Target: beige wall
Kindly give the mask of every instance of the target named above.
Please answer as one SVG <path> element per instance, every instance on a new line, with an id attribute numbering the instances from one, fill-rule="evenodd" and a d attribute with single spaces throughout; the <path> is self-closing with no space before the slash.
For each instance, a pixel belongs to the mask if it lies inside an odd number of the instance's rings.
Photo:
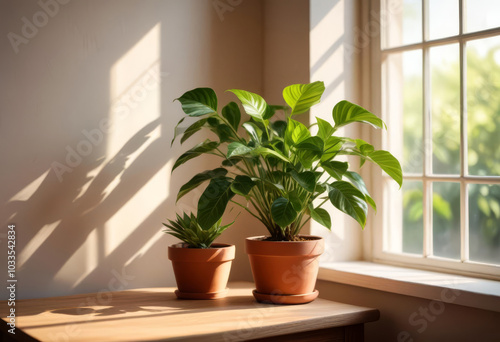
<path id="1" fill-rule="evenodd" d="M 246 1 L 225 11 L 216 9 L 211 0 L 169 1 L 72 1 L 47 9 L 53 16 L 45 14 L 35 1 L 14 1 L 2 0 L 0 4 L 0 26 L 4 36 L 0 44 L 0 144 L 2 163 L 0 170 L 1 230 L 0 255 L 6 255 L 6 232 L 8 223 L 15 223 L 17 232 L 17 255 L 18 299 L 124 288 L 175 285 L 165 247 L 176 240 L 162 233 L 160 223 L 177 211 L 193 209 L 195 194 L 176 207 L 174 199 L 179 187 L 199 170 L 208 166 L 208 160 L 191 161 L 190 165 L 169 174 L 173 161 L 182 152 L 178 144 L 170 148 L 174 125 L 183 116 L 179 104 L 171 101 L 187 90 L 201 86 L 213 87 L 220 93 L 229 88 L 243 88 L 258 92 L 263 91 L 263 7 L 261 1 Z M 15 34 L 17 53 L 6 35 L 8 31 Z M 234 233 L 242 244 L 246 224 L 243 220 L 241 235 Z M 23 18 L 40 26 L 31 31 Z M 231 97 L 225 93 L 220 100 L 225 102 Z M 229 234 L 220 240 L 234 241 Z M 234 276 L 243 277 L 236 267 Z M 1 269 L 5 271 L 6 262 L 2 262 Z M 7 298 L 4 287 L 2 297 Z"/>

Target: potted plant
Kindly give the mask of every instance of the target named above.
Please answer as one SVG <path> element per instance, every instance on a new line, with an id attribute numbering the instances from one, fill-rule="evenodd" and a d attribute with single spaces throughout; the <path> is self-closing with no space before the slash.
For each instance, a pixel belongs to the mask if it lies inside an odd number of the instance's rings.
<path id="1" fill-rule="evenodd" d="M 168 249 L 168 256 L 172 263 L 178 289 L 174 292 L 178 298 L 187 299 L 214 299 L 226 297 L 227 291 L 227 284 L 232 261 L 235 255 L 235 245 L 212 243 L 218 236 L 233 223 L 222 226 L 220 219 L 209 227 L 201 227 L 195 215 L 184 213 L 182 217 L 176 213 L 176 219 L 163 223 L 167 228 L 164 232 L 178 238 L 184 242 L 171 245 Z"/>
<path id="2" fill-rule="evenodd" d="M 176 160 L 173 170 L 190 160 L 202 155 L 209 155 L 222 158 L 219 168 L 200 172 L 180 188 L 178 199 L 208 180 L 208 185 L 199 199 L 197 215 L 201 227 L 209 227 L 222 216 L 229 201 L 241 207 L 262 223 L 268 230 L 270 236 L 247 238 L 246 245 L 256 286 L 254 296 L 260 301 L 271 301 L 277 303 L 304 303 L 313 300 L 318 295 L 314 288 L 318 270 L 318 258 L 324 248 L 323 238 L 301 235 L 300 231 L 311 218 L 331 230 L 332 224 L 330 214 L 322 206 L 328 201 L 341 211 L 352 217 L 364 228 L 369 205 L 376 210 L 376 205 L 369 193 L 361 176 L 357 173 L 349 170 L 349 163 L 338 157 L 355 156 L 360 157 L 360 166 L 366 161 L 376 164 L 401 186 L 402 174 L 400 163 L 387 151 L 377 150 L 366 141 L 337 135 L 338 129 L 354 122 L 366 123 L 376 128 L 386 128 L 382 120 L 362 107 L 347 101 L 340 101 L 332 110 L 333 124 L 320 118 L 308 126 L 294 120 L 294 116 L 308 111 L 311 107 L 319 102 L 325 88 L 323 82 L 314 82 L 309 84 L 297 84 L 286 87 L 283 91 L 283 97 L 287 105 L 269 105 L 260 95 L 247 91 L 234 89 L 230 90 L 239 100 L 248 117 L 243 123 L 239 104 L 230 101 L 219 113 L 217 96 L 211 88 L 199 88 L 186 92 L 179 99 L 184 113 L 194 121 L 184 130 L 177 125 L 174 137 L 181 136 L 182 144 L 201 129 L 215 132 L 215 139 L 206 139 L 188 150 Z"/>

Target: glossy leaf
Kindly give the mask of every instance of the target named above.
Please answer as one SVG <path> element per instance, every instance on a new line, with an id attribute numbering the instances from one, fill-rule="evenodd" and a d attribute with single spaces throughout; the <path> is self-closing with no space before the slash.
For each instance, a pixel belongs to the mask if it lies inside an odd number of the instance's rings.
<path id="1" fill-rule="evenodd" d="M 312 204 L 309 207 L 310 214 L 312 219 L 329 229 L 331 229 L 331 218 L 329 212 L 322 208 L 313 208 Z"/>
<path id="2" fill-rule="evenodd" d="M 361 176 L 357 172 L 347 171 L 344 175 L 353 185 L 365 195 L 366 201 L 376 212 L 376 204 L 372 197 L 370 195 L 367 189 L 364 181 Z"/>
<path id="3" fill-rule="evenodd" d="M 310 137 L 296 145 L 296 148 L 298 152 L 298 156 L 301 163 L 305 168 L 311 168 L 312 164 L 315 160 L 319 160 L 322 155 L 324 146 L 323 140 L 316 136 L 314 137 Z"/>
<path id="4" fill-rule="evenodd" d="M 231 185 L 231 190 L 235 193 L 243 196 L 247 196 L 248 194 L 255 185 L 255 183 L 250 177 L 243 175 L 236 175 L 235 179 Z"/>
<path id="5" fill-rule="evenodd" d="M 343 140 L 341 138 L 333 136 L 330 136 L 325 142 L 323 154 L 321 158 L 321 162 L 323 162 L 331 160 L 337 155 L 343 144 Z"/>
<path id="6" fill-rule="evenodd" d="M 200 198 L 198 204 L 198 210 L 197 215 L 200 226 L 204 229 L 208 229 L 218 221 L 222 216 L 228 203 L 235 194 L 231 191 L 231 182 L 224 177 L 218 178 L 212 179 Z"/>
<path id="7" fill-rule="evenodd" d="M 247 114 L 251 116 L 256 120 L 261 122 L 268 119 L 272 115 L 271 111 L 268 106 L 264 99 L 259 95 L 248 91 L 235 89 L 228 90 L 235 94 L 241 102 Z"/>
<path id="8" fill-rule="evenodd" d="M 209 88 L 197 88 L 183 94 L 182 96 L 176 99 L 181 103 L 183 111 L 188 115 L 195 117 L 204 115 L 208 114 L 212 114 L 217 112 L 217 98 L 216 94 L 213 89 Z"/>
<path id="9" fill-rule="evenodd" d="M 228 145 L 227 158 L 230 158 L 234 156 L 238 156 L 247 154 L 251 152 L 252 150 L 253 149 L 239 142 L 233 142 Z"/>
<path id="10" fill-rule="evenodd" d="M 176 161 L 172 169 L 172 172 L 178 167 L 183 164 L 189 160 L 199 156 L 199 155 L 210 152 L 216 148 L 218 147 L 219 143 L 214 141 L 206 140 L 206 141 L 199 144 L 198 144 L 180 156 Z"/>
<path id="11" fill-rule="evenodd" d="M 195 122 L 190 126 L 187 128 L 182 137 L 180 142 L 182 144 L 190 137 L 197 132 L 203 127 L 207 120 L 206 117 Z"/>
<path id="12" fill-rule="evenodd" d="M 181 187 L 178 193 L 176 201 L 178 201 L 182 197 L 197 187 L 204 182 L 211 179 L 216 178 L 224 177 L 228 171 L 223 168 L 217 168 L 213 170 L 207 170 L 203 172 L 197 174 Z"/>
<path id="13" fill-rule="evenodd" d="M 278 158 L 286 162 L 289 162 L 288 158 L 283 154 L 279 151 L 264 147 L 261 146 L 254 149 L 251 152 L 252 155 L 256 156 L 260 155 L 264 156 L 268 156 L 270 155 Z"/>
<path id="14" fill-rule="evenodd" d="M 362 107 L 345 100 L 343 100 L 336 104 L 333 109 L 333 117 L 335 124 L 336 129 L 345 125 L 356 122 L 367 123 L 377 128 L 384 128 L 385 124 L 382 120 L 372 113 Z"/>
<path id="15" fill-rule="evenodd" d="M 291 224 L 297 217 L 297 213 L 289 200 L 283 197 L 278 197 L 271 206 L 271 214 L 274 221 L 282 228 L 284 228 Z"/>
<path id="16" fill-rule="evenodd" d="M 307 171 L 299 173 L 294 170 L 293 169 L 290 173 L 293 179 L 301 186 L 306 190 L 309 192 L 314 192 L 316 184 L 316 177 L 314 173 L 310 171 Z"/>
<path id="17" fill-rule="evenodd" d="M 369 158 L 378 165 L 392 178 L 397 182 L 401 188 L 403 180 L 402 175 L 402 171 L 401 166 L 399 162 L 390 152 L 382 150 L 378 150 L 373 152 L 369 154 Z"/>
<path id="18" fill-rule="evenodd" d="M 172 146 L 174 142 L 177 137 L 178 136 L 182 133 L 183 133 L 182 129 L 179 127 L 181 123 L 185 120 L 185 117 L 183 117 L 177 124 L 174 129 L 174 137 L 172 138 L 171 145 Z"/>
<path id="19" fill-rule="evenodd" d="M 222 110 L 222 115 L 229 123 L 236 131 L 238 129 L 241 118 L 241 113 L 238 105 L 234 102 L 231 102 L 224 106 Z"/>
<path id="20" fill-rule="evenodd" d="M 324 141 L 325 141 L 330 137 L 331 137 L 335 130 L 329 122 L 320 118 L 316 117 L 317 122 L 318 126 L 318 131 L 317 136 L 319 137 Z"/>
<path id="21" fill-rule="evenodd" d="M 288 198 L 291 202 L 292 206 L 296 212 L 300 212 L 303 208 L 305 200 L 304 195 L 300 195 L 299 189 L 296 189 L 288 193 Z M 302 194 L 306 194 L 303 191 Z"/>
<path id="22" fill-rule="evenodd" d="M 303 113 L 307 111 L 314 105 L 320 102 L 321 97 L 325 89 L 324 82 L 319 81 L 308 84 L 299 84 L 291 85 L 287 87 L 283 90 L 283 97 L 286 102 L 291 108 L 291 115 L 299 114 Z"/>
<path id="23" fill-rule="evenodd" d="M 331 202 L 335 207 L 353 218 L 364 228 L 366 223 L 366 215 L 368 209 L 364 194 L 351 184 L 344 181 L 337 181 L 329 185 L 328 196 Z"/>
<path id="24" fill-rule="evenodd" d="M 261 144 L 262 142 L 263 131 L 255 124 L 251 122 L 247 122 L 242 125 L 249 135 L 252 141 L 253 141 L 257 144 Z"/>
<path id="25" fill-rule="evenodd" d="M 329 161 L 325 162 L 322 162 L 321 165 L 326 172 L 331 176 L 337 180 L 342 180 L 342 177 L 346 172 L 349 166 L 347 162 L 333 161 Z"/>

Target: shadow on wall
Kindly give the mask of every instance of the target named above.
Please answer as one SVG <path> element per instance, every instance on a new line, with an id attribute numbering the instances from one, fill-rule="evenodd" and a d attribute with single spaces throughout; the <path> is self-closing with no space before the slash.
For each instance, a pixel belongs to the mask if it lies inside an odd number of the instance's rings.
<path id="1" fill-rule="evenodd" d="M 170 168 L 180 148 L 169 149 L 174 126 L 181 116 L 180 107 L 170 101 L 184 91 L 204 84 L 214 87 L 213 56 L 203 54 L 203 48 L 209 48 L 212 40 L 211 21 L 217 15 L 210 1 L 148 1 L 110 1 L 105 3 L 87 2 L 72 2 L 60 7 L 26 44 L 19 44 L 17 54 L 8 40 L 2 42 L 2 91 L 8 84 L 17 86 L 2 93 L 1 144 L 7 165 L 15 165 L 17 169 L 1 170 L 2 232 L 6 232 L 8 224 L 16 224 L 18 299 L 148 286 L 174 286 L 174 281 L 165 247 L 176 240 L 161 233 L 161 223 L 176 213 L 175 196 L 179 187 L 192 176 L 180 173 L 170 179 Z M 5 31 L 23 35 L 23 23 L 42 10 L 36 3 L 2 3 Z M 233 63 L 223 74 L 226 79 L 237 65 Z M 1 240 L 2 255 L 6 255 L 7 243 Z M 253 88 L 261 80 L 248 81 Z M 259 12 L 259 7 L 248 5 L 250 9 Z M 246 73 L 259 74 L 251 68 Z M 1 297 L 8 298 L 5 288 Z"/>

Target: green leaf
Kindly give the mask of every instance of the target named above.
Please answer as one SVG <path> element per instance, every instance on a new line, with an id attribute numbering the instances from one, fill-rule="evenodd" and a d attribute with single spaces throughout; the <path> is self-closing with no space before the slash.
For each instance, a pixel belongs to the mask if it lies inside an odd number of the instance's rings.
<path id="1" fill-rule="evenodd" d="M 333 110 L 333 117 L 335 124 L 335 129 L 346 125 L 352 123 L 356 122 L 367 123 L 377 128 L 384 128 L 385 124 L 382 120 L 372 113 L 362 107 L 345 100 L 343 100 L 336 104 Z"/>
<path id="2" fill-rule="evenodd" d="M 232 137 L 232 131 L 230 127 L 226 124 L 220 124 L 211 129 L 219 138 L 221 143 L 233 140 Z"/>
<path id="3" fill-rule="evenodd" d="M 356 139 L 355 141 L 356 145 L 361 153 L 364 155 L 367 155 L 375 150 L 373 146 L 365 141 L 361 139 Z"/>
<path id="4" fill-rule="evenodd" d="M 290 118 L 289 123 L 290 125 L 293 121 L 293 130 L 291 134 L 292 145 L 293 144 L 297 144 L 311 137 L 311 135 L 309 129 L 303 124 L 299 122 L 292 119 L 291 120 Z"/>
<path id="5" fill-rule="evenodd" d="M 241 113 L 238 105 L 234 102 L 231 102 L 224 106 L 222 110 L 222 115 L 236 131 L 238 129 L 241 118 Z"/>
<path id="6" fill-rule="evenodd" d="M 253 93 L 244 90 L 232 89 L 227 91 L 229 91 L 235 94 L 241 102 L 247 114 L 251 116 L 256 120 L 262 122 L 268 119 L 270 115 L 272 115 L 271 111 L 268 106 L 264 99 L 260 95 Z"/>
<path id="7" fill-rule="evenodd" d="M 216 223 L 222 216 L 228 203 L 235 194 L 231 191 L 231 183 L 227 178 L 219 178 L 212 179 L 207 187 L 199 199 L 197 215 L 199 224 L 202 229 L 208 229 Z"/>
<path id="8" fill-rule="evenodd" d="M 207 120 L 206 117 L 195 122 L 187 128 L 182 137 L 180 142 L 182 144 L 190 137 L 197 132 L 203 127 Z"/>
<path id="9" fill-rule="evenodd" d="M 349 166 L 347 162 L 333 161 L 327 161 L 321 163 L 321 166 L 329 175 L 338 180 L 342 180 L 342 177 L 346 172 Z"/>
<path id="10" fill-rule="evenodd" d="M 243 144 L 239 142 L 233 142 L 228 145 L 227 158 L 230 158 L 234 156 L 238 156 L 247 154 L 251 152 L 253 148 L 250 148 Z"/>
<path id="11" fill-rule="evenodd" d="M 296 145 L 297 154 L 302 165 L 306 168 L 311 168 L 312 164 L 315 160 L 319 160 L 323 153 L 324 143 L 322 139 L 316 136 L 310 137 Z"/>
<path id="12" fill-rule="evenodd" d="M 203 172 L 199 173 L 192 178 L 180 188 L 177 197 L 176 202 L 182 197 L 197 187 L 204 182 L 210 179 L 223 177 L 227 174 L 227 170 L 223 168 L 217 168 L 213 170 L 207 170 Z"/>
<path id="13" fill-rule="evenodd" d="M 174 129 L 174 137 L 172 139 L 171 144 L 171 148 L 177 136 L 181 134 L 182 132 L 182 131 L 179 127 L 179 126 L 185 119 L 185 117 L 183 117 L 177 124 Z"/>
<path id="14" fill-rule="evenodd" d="M 281 152 L 269 148 L 263 147 L 262 146 L 256 148 L 251 151 L 251 154 L 255 156 L 261 155 L 262 156 L 268 156 L 270 155 L 278 158 L 286 162 L 289 162 L 288 158 Z"/>
<path id="15" fill-rule="evenodd" d="M 183 94 L 182 96 L 176 99 L 181 103 L 183 111 L 189 116 L 193 116 L 193 117 L 216 113 L 217 111 L 217 98 L 216 94 L 214 90 L 210 88 L 197 88 Z"/>
<path id="16" fill-rule="evenodd" d="M 270 123 L 272 128 L 278 136 L 282 138 L 284 137 L 287 125 L 286 121 L 280 120 Z"/>
<path id="17" fill-rule="evenodd" d="M 281 228 L 285 228 L 293 222 L 297 218 L 297 213 L 294 209 L 290 201 L 283 197 L 278 197 L 273 203 L 271 207 L 271 214 L 273 219 Z"/>
<path id="18" fill-rule="evenodd" d="M 180 156 L 176 161 L 172 169 L 172 172 L 178 167 L 183 164 L 189 160 L 199 156 L 199 155 L 210 152 L 211 151 L 218 147 L 219 143 L 214 141 L 207 140 L 203 142 L 199 144 L 198 144 Z"/>
<path id="19" fill-rule="evenodd" d="M 329 185 L 328 196 L 331 202 L 335 207 L 353 218 L 364 228 L 366 224 L 366 216 L 368 208 L 364 195 L 358 189 L 348 182 L 342 181 L 337 181 Z"/>
<path id="20" fill-rule="evenodd" d="M 302 196 L 299 195 L 299 189 L 294 189 L 294 190 L 288 193 L 288 198 L 291 202 L 292 206 L 296 212 L 300 212 L 303 208 L 303 207 L 305 200 L 304 192 L 302 192 Z"/>
<path id="21" fill-rule="evenodd" d="M 243 175 L 237 175 L 234 181 L 231 185 L 231 190 L 235 193 L 243 196 L 247 196 L 255 184 L 255 183 L 250 177 Z"/>
<path id="22" fill-rule="evenodd" d="M 370 195 L 367 189 L 364 181 L 361 176 L 357 172 L 347 171 L 344 175 L 353 185 L 365 195 L 366 201 L 375 211 L 377 210 L 375 201 L 373 199 Z"/>
<path id="23" fill-rule="evenodd" d="M 331 137 L 335 130 L 330 123 L 320 118 L 316 117 L 318 126 L 318 131 L 317 136 L 321 138 L 324 142 L 325 141 L 330 137 Z"/>
<path id="24" fill-rule="evenodd" d="M 373 152 L 368 155 L 370 159 L 374 162 L 392 178 L 396 181 L 401 188 L 403 182 L 401 166 L 399 162 L 390 152 L 382 150 L 378 150 Z"/>
<path id="25" fill-rule="evenodd" d="M 293 179 L 301 186 L 306 190 L 309 192 L 314 192 L 316 184 L 316 177 L 314 173 L 310 171 L 307 171 L 299 173 L 294 170 L 293 169 L 290 173 Z"/>
<path id="26" fill-rule="evenodd" d="M 321 97 L 325 89 L 324 82 L 319 81 L 308 84 L 299 84 L 291 85 L 287 87 L 283 90 L 283 97 L 286 102 L 291 108 L 291 115 L 299 114 L 303 113 L 307 111 L 314 105 L 320 102 Z"/>
<path id="27" fill-rule="evenodd" d="M 314 209 L 312 205 L 310 205 L 309 208 L 310 214 L 312 219 L 329 229 L 331 230 L 331 218 L 329 213 L 324 209 L 319 207 Z"/>
<path id="28" fill-rule="evenodd" d="M 330 136 L 325 142 L 324 150 L 323 154 L 321 158 L 321 162 L 323 162 L 328 161 L 332 159 L 337 155 L 343 144 L 343 140 L 340 138 L 334 136 Z"/>
<path id="29" fill-rule="evenodd" d="M 262 142 L 263 132 L 255 123 L 249 122 L 247 122 L 242 125 L 243 127 L 247 132 L 250 136 L 250 138 L 257 144 L 261 144 Z"/>

